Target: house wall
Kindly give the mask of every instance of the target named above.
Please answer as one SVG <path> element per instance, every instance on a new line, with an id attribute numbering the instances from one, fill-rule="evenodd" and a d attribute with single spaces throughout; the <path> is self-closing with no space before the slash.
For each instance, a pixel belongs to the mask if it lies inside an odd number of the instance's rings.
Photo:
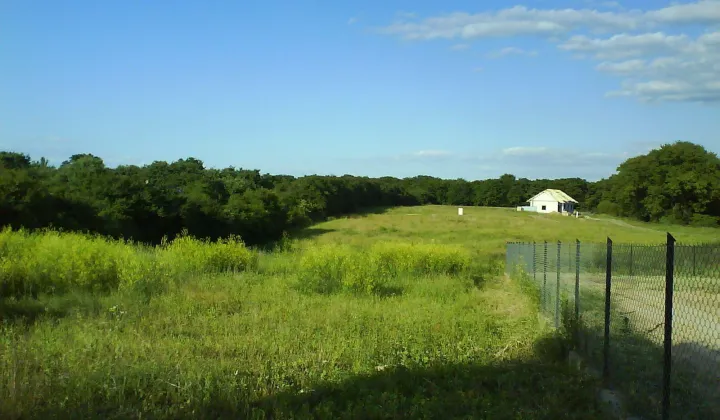
<path id="1" fill-rule="evenodd" d="M 553 213 L 553 212 L 557 213 L 558 209 L 558 202 L 551 200 L 541 200 L 542 196 L 537 199 L 530 202 L 530 205 L 536 208 L 538 213 Z M 546 208 L 543 210 L 543 206 Z"/>

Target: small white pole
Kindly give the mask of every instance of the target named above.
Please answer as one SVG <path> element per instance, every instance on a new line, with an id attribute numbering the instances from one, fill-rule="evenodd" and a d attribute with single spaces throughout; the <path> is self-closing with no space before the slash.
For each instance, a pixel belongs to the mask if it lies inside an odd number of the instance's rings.
<path id="1" fill-rule="evenodd" d="M 463 215 L 463 209 L 464 208 L 460 207 L 458 209 L 458 215 L 461 216 Z"/>

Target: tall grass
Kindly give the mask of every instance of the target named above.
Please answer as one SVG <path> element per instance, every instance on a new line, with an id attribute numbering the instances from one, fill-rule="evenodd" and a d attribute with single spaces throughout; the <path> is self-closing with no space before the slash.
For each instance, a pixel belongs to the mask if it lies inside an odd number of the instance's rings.
<path id="1" fill-rule="evenodd" d="M 429 206 L 415 209 L 399 209 L 358 219 L 332 220 L 309 230 L 306 240 L 281 239 L 273 250 L 257 251 L 246 248 L 238 238 L 212 243 L 183 236 L 154 248 L 87 235 L 7 230 L 0 232 L 0 419 L 65 418 L 213 418 L 605 418 L 594 408 L 595 384 L 553 359 L 561 354 L 556 337 L 546 340 L 546 324 L 537 319 L 539 301 L 527 273 L 509 280 L 499 276 L 506 241 L 551 240 L 594 242 L 610 236 L 618 242 L 660 242 L 666 233 L 646 225 L 631 226 L 601 221 L 553 217 L 493 209 L 466 208 L 465 216 L 459 218 L 454 207 Z M 715 229 L 681 228 L 678 239 L 703 241 L 718 236 Z M 156 295 L 146 302 L 127 290 Z M 36 299 L 21 295 L 42 292 Z"/>
<path id="2" fill-rule="evenodd" d="M 152 248 L 119 240 L 77 233 L 62 233 L 50 230 L 36 233 L 6 228 L 0 232 L 0 297 L 31 295 L 42 293 L 63 293 L 75 288 L 95 292 L 107 292 L 119 289 L 135 288 L 146 291 L 165 288 L 170 284 L 200 273 L 216 273 L 231 270 L 236 272 L 257 266 L 257 257 L 237 236 L 212 243 L 183 235 L 172 241 L 164 241 L 160 247 Z"/>
<path id="3" fill-rule="evenodd" d="M 434 275 L 460 275 L 467 272 L 471 262 L 469 252 L 463 248 L 449 245 L 391 243 L 379 242 L 367 248 L 357 248 L 347 245 L 321 245 L 305 249 L 301 254 L 297 271 L 298 285 L 301 290 L 319 293 L 332 293 L 340 291 L 364 294 L 376 294 L 386 289 L 392 281 L 405 276 L 420 277 Z"/>
<path id="4" fill-rule="evenodd" d="M 517 282 L 496 278 L 500 262 L 447 235 L 454 222 L 446 222 L 442 235 L 409 242 L 405 235 L 384 236 L 350 245 L 348 234 L 329 244 L 285 239 L 271 252 L 250 250 L 237 238 L 211 243 L 183 236 L 154 248 L 92 236 L 51 232 L 1 231 L 0 241 L 0 418 L 445 418 L 594 418 L 592 387 L 584 378 L 540 357 L 534 346 L 546 333 L 537 321 L 537 310 Z M 145 302 L 129 289 L 157 296 Z M 409 229 L 414 235 L 424 233 L 420 224 Z M 38 293 L 37 300 L 23 295 Z M 386 293 L 399 288 L 403 293 Z"/>

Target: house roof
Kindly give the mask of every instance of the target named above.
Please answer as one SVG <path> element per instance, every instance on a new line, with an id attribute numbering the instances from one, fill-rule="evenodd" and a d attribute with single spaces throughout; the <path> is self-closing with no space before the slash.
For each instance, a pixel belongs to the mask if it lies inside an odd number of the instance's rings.
<path id="1" fill-rule="evenodd" d="M 561 203 L 569 202 L 578 203 L 577 201 L 564 192 L 560 190 L 554 189 L 547 189 L 543 191 L 530 198 L 528 201 L 531 201 L 543 194 L 548 194 L 554 200 Z"/>

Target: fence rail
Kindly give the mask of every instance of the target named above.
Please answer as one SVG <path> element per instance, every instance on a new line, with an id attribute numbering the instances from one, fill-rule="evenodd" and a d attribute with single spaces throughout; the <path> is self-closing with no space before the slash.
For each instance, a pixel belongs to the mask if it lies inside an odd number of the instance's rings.
<path id="1" fill-rule="evenodd" d="M 592 366 L 601 371 L 605 385 L 624 393 L 630 413 L 649 419 L 720 419 L 720 244 L 696 245 L 677 244 L 669 233 L 666 243 L 657 245 L 615 244 L 609 237 L 605 243 L 558 242 L 508 243 L 506 253 L 506 271 L 508 275 L 532 282 L 538 292 L 541 312 L 557 328 L 565 329 L 572 338 L 575 349 Z"/>

